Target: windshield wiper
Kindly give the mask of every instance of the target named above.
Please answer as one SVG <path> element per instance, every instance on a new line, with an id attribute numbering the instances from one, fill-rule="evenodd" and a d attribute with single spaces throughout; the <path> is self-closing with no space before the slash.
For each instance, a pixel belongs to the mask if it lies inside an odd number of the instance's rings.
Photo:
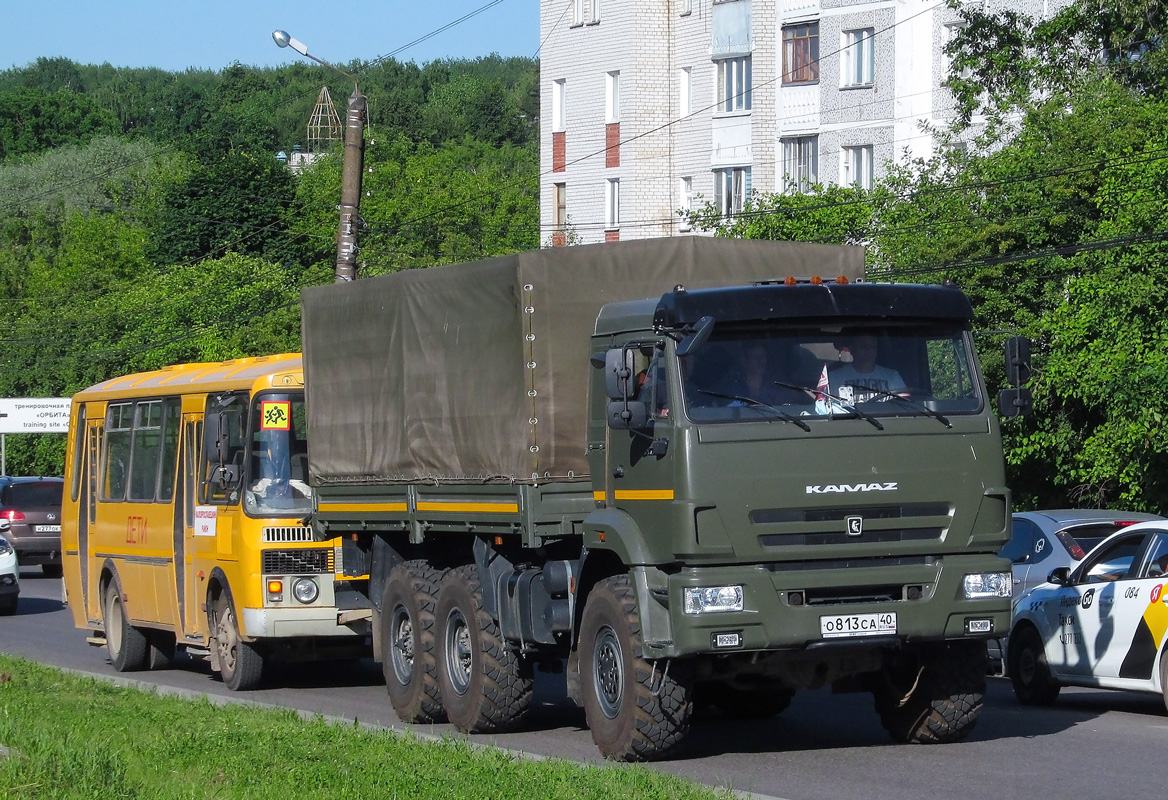
<path id="1" fill-rule="evenodd" d="M 811 396 L 822 395 L 832 400 L 847 412 L 867 421 L 879 430 L 884 430 L 884 426 L 874 417 L 861 410 L 855 406 L 848 403 L 841 398 L 825 391 L 787 383 L 776 380 L 772 382 L 781 387 L 804 392 Z M 829 410 L 829 417 L 834 417 L 833 413 Z"/>
<path id="2" fill-rule="evenodd" d="M 806 422 L 770 404 L 748 397 L 723 393 L 701 389 L 697 389 L 698 393 L 740 402 L 747 404 L 747 407 L 761 407 L 766 408 L 774 412 L 782 419 L 795 424 L 805 431 L 810 432 L 811 428 Z"/>
<path id="3" fill-rule="evenodd" d="M 876 388 L 858 385 L 849 383 L 844 385 L 857 390 L 875 393 L 904 403 L 914 409 L 941 422 L 948 428 L 952 427 L 951 422 L 944 416 L 938 412 L 922 404 L 900 395 L 896 393 Z"/>

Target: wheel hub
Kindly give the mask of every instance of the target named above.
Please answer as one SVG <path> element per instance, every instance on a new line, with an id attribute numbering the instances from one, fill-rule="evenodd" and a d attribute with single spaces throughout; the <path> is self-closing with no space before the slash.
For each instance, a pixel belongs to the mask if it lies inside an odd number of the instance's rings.
<path id="1" fill-rule="evenodd" d="M 619 712 L 622 698 L 623 681 L 623 660 L 620 644 L 612 628 L 605 626 L 598 632 L 596 641 L 593 673 L 600 709 L 608 719 L 614 719 Z"/>

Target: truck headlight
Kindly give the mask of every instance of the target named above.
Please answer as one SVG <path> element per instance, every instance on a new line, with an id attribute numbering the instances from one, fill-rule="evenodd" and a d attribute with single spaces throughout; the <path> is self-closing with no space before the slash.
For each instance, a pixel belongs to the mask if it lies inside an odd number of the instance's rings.
<path id="1" fill-rule="evenodd" d="M 314 580 L 307 578 L 302 578 L 295 581 L 292 591 L 294 597 L 303 604 L 308 604 L 314 602 L 319 595 L 319 588 Z"/>
<path id="2" fill-rule="evenodd" d="M 965 574 L 963 582 L 964 599 L 1007 598 L 1012 596 L 1012 574 L 1008 572 L 985 573 Z"/>
<path id="3" fill-rule="evenodd" d="M 743 611 L 743 586 L 723 586 L 721 587 L 686 588 L 683 591 L 684 607 L 684 614 L 695 614 L 738 611 Z"/>

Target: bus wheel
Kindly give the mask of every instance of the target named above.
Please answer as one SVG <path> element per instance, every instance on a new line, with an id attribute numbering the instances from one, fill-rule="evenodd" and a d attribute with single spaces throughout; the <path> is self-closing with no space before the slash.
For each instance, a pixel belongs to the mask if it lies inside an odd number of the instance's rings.
<path id="1" fill-rule="evenodd" d="M 382 667 L 391 704 L 399 718 L 406 723 L 433 723 L 445 719 L 439 688 L 435 651 L 435 612 L 437 592 L 443 573 L 421 560 L 402 563 L 393 568 L 386 582 L 381 607 L 379 639 Z"/>
<path id="2" fill-rule="evenodd" d="M 919 645 L 891 658 L 875 681 L 873 692 L 878 713 L 887 732 L 896 741 L 919 744 L 948 743 L 963 740 L 974 727 L 981 711 L 986 684 L 987 651 L 985 641 L 955 641 Z"/>
<path id="3" fill-rule="evenodd" d="M 605 757 L 625 761 L 649 760 L 665 756 L 683 740 L 688 731 L 693 708 L 693 690 L 685 663 L 655 664 L 643 658 L 639 615 L 632 586 L 627 574 L 604 579 L 592 589 L 585 604 L 579 641 L 582 689 L 586 719 L 595 743 Z"/>
<path id="4" fill-rule="evenodd" d="M 151 631 L 147 636 L 148 645 L 147 660 L 147 668 L 151 670 L 169 669 L 172 665 L 176 655 L 176 638 L 173 633 L 165 631 Z"/>
<path id="5" fill-rule="evenodd" d="M 482 607 L 482 590 L 476 566 L 468 565 L 446 573 L 438 594 L 437 617 L 439 626 L 438 667 L 441 696 L 449 721 L 460 731 L 469 733 L 498 732 L 513 729 L 530 708 L 533 691 L 532 671 L 505 642 L 496 623 Z"/>
<path id="6" fill-rule="evenodd" d="M 215 633 L 220 675 L 225 685 L 233 691 L 245 691 L 256 687 L 261 680 L 264 665 L 262 656 L 256 647 L 241 638 L 231 604 L 226 597 L 221 597 L 214 605 Z"/>
<path id="7" fill-rule="evenodd" d="M 114 576 L 106 586 L 104 609 L 104 618 L 107 648 L 111 663 L 117 671 L 122 672 L 142 670 L 146 665 L 147 649 L 147 637 L 139 630 L 130 625 L 121 596 L 118 580 Z"/>

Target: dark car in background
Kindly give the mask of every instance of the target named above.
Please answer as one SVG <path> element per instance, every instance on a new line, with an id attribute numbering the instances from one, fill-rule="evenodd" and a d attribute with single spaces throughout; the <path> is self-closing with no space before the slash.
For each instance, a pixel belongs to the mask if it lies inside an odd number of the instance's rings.
<path id="1" fill-rule="evenodd" d="M 59 477 L 6 477 L 0 478 L 0 518 L 10 521 L 10 529 L 4 534 L 15 550 L 22 566 L 40 565 L 46 577 L 62 577 L 61 538 L 61 510 L 64 481 Z"/>

